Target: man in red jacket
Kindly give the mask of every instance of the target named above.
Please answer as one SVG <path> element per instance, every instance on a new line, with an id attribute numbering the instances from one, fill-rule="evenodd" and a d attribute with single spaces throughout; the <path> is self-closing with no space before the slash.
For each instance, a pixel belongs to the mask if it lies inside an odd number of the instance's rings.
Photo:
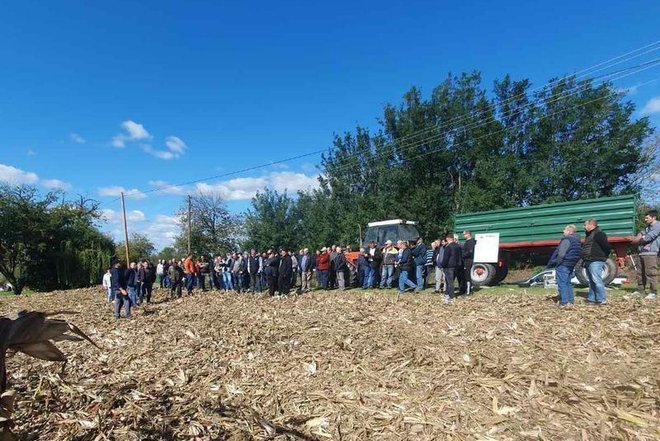
<path id="1" fill-rule="evenodd" d="M 329 268 L 330 268 L 330 257 L 327 248 L 323 247 L 320 254 L 317 259 L 317 272 L 318 270 L 321 285 L 320 288 L 327 289 Z"/>

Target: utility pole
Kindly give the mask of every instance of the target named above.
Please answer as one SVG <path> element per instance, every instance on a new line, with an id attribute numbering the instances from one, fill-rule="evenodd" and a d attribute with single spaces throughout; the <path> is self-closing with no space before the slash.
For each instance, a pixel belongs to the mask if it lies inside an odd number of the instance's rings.
<path id="1" fill-rule="evenodd" d="M 191 252 L 191 226 L 192 208 L 191 195 L 188 195 L 188 247 L 188 254 L 192 253 Z"/>
<path id="2" fill-rule="evenodd" d="M 121 200 L 123 219 L 124 232 L 125 240 L 125 244 L 126 260 L 127 268 L 130 267 L 129 250 L 129 246 L 127 226 L 125 207 L 124 193 L 122 191 L 121 194 Z"/>

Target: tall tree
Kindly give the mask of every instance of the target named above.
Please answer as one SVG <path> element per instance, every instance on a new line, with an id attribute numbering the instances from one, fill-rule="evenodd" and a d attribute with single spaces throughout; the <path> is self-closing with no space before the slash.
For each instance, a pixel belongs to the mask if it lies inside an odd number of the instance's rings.
<path id="1" fill-rule="evenodd" d="M 230 251 L 235 250 L 240 234 L 241 219 L 228 211 L 224 198 L 216 192 L 204 192 L 200 191 L 191 197 L 191 222 L 192 226 L 191 233 L 191 251 L 196 255 L 216 255 Z M 185 255 L 188 247 L 188 199 L 186 196 L 178 212 L 181 229 L 175 240 L 174 247 L 180 255 Z"/>
<path id="2" fill-rule="evenodd" d="M 252 206 L 247 212 L 245 218 L 245 229 L 246 239 L 242 245 L 244 249 L 256 248 L 261 250 L 276 247 L 295 247 L 297 243 L 295 232 L 297 222 L 293 217 L 293 209 L 294 203 L 292 199 L 286 192 L 282 194 L 270 189 L 266 189 L 262 192 L 258 192 L 252 200 Z"/>
<path id="3" fill-rule="evenodd" d="M 140 261 L 146 259 L 150 259 L 154 256 L 155 250 L 155 245 L 150 239 L 150 238 L 143 234 L 138 232 L 131 232 L 129 239 L 129 257 L 131 262 Z M 125 256 L 125 242 L 121 242 L 117 244 L 115 254 L 121 258 Z"/>

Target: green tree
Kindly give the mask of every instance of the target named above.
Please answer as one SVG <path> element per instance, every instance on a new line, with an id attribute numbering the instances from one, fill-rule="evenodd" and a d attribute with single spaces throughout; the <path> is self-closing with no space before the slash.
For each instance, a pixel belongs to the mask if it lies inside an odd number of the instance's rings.
<path id="1" fill-rule="evenodd" d="M 230 213 L 222 196 L 216 193 L 200 191 L 191 197 L 192 226 L 191 233 L 191 251 L 196 255 L 215 255 L 235 250 L 241 229 L 241 219 L 237 216 Z M 175 240 L 174 247 L 179 255 L 186 255 L 188 245 L 188 198 L 186 197 L 178 212 L 181 229 Z"/>
<path id="2" fill-rule="evenodd" d="M 168 246 L 170 247 L 165 247 L 157 254 L 156 258 L 159 260 L 169 260 L 173 259 L 177 257 L 177 255 L 176 251 L 174 247 Z"/>
<path id="3" fill-rule="evenodd" d="M 155 252 L 155 247 L 152 241 L 145 235 L 138 232 L 132 232 L 129 237 L 129 253 L 130 261 L 134 262 L 152 258 Z M 119 242 L 116 247 L 115 253 L 120 259 L 125 259 L 125 242 Z"/>
<path id="4" fill-rule="evenodd" d="M 381 130 L 371 132 L 361 127 L 334 138 L 333 145 L 322 158 L 320 188 L 311 193 L 298 195 L 296 199 L 280 200 L 278 194 L 253 199 L 248 239 L 259 237 L 257 244 L 277 239 L 305 244 L 354 243 L 358 226 L 371 221 L 398 218 L 419 221 L 423 237 L 435 237 L 451 228 L 455 213 L 487 210 L 514 206 L 638 192 L 655 194 L 657 171 L 657 145 L 649 141 L 653 131 L 647 118 L 633 119 L 634 106 L 609 83 L 597 85 L 570 77 L 554 80 L 550 86 L 532 94 L 529 80 L 513 80 L 508 76 L 494 83 L 492 95 L 486 91 L 477 72 L 449 76 L 425 99 L 418 88 L 410 88 L 398 105 L 387 104 L 380 119 Z M 280 226 L 286 223 L 285 229 L 271 232 L 265 223 L 269 216 Z"/>
<path id="5" fill-rule="evenodd" d="M 258 192 L 252 200 L 252 206 L 247 212 L 245 218 L 245 232 L 247 239 L 242 245 L 245 250 L 253 248 L 263 250 L 268 248 L 285 247 L 291 249 L 296 247 L 297 243 L 295 231 L 296 221 L 292 216 L 293 212 L 294 202 L 286 193 L 280 194 L 275 190 L 266 189 L 262 192 Z"/>
<path id="6" fill-rule="evenodd" d="M 88 286 L 97 283 L 104 271 L 109 265 L 114 248 L 112 240 L 98 230 L 95 224 L 100 217 L 96 202 L 82 199 L 76 202 L 65 201 L 58 203 L 61 194 L 52 191 L 41 197 L 35 188 L 26 186 L 15 187 L 3 184 L 0 188 L 0 272 L 14 287 L 16 294 L 20 294 L 25 286 L 40 290 Z"/>

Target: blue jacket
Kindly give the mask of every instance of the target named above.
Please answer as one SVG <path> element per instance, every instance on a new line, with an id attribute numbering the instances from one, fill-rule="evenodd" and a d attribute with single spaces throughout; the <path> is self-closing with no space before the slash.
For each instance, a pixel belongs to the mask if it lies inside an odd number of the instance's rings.
<path id="1" fill-rule="evenodd" d="M 420 243 L 416 245 L 416 246 L 412 251 L 412 253 L 415 259 L 415 264 L 419 266 L 420 265 L 425 265 L 426 261 L 426 247 L 424 243 Z"/>
<path id="2" fill-rule="evenodd" d="M 452 242 L 445 247 L 442 262 L 441 264 L 442 268 L 454 268 L 461 267 L 463 264 L 461 247 L 456 242 Z"/>
<path id="3" fill-rule="evenodd" d="M 548 263 L 548 267 L 553 268 L 551 267 L 564 266 L 570 268 L 574 268 L 581 256 L 581 244 L 579 236 L 575 233 L 568 236 L 564 236 L 557 247 L 554 251 Z"/>

